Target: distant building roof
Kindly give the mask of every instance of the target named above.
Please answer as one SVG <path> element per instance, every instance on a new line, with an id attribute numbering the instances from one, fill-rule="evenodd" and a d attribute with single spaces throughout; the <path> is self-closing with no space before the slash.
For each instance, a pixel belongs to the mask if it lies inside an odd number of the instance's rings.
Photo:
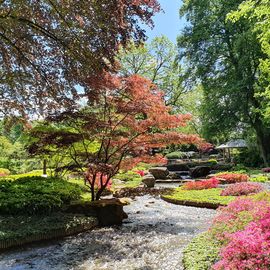
<path id="1" fill-rule="evenodd" d="M 245 140 L 241 139 L 236 139 L 238 140 L 232 140 L 228 142 L 217 147 L 215 148 L 217 149 L 221 149 L 236 148 L 246 148 L 247 146 L 247 144 Z"/>

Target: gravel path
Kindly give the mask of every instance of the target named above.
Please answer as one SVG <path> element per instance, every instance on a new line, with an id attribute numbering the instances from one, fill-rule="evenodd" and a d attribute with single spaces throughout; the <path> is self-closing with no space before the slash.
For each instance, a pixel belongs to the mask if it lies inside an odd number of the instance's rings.
<path id="1" fill-rule="evenodd" d="M 148 196 L 137 197 L 137 199 L 124 209 L 130 217 L 122 227 L 104 228 L 81 234 L 51 243 L 43 246 L 33 245 L 29 247 L 14 251 L 7 252 L 0 255 L 0 270 L 26 270 L 30 269 L 41 270 L 121 270 L 181 270 L 182 250 L 192 238 L 201 231 L 206 230 L 215 214 L 214 210 L 180 206 L 167 203 L 159 199 Z"/>

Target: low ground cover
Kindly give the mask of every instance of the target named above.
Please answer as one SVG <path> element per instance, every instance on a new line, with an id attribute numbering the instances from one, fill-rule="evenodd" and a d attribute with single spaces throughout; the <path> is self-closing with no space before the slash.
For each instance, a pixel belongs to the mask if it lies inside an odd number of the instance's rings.
<path id="1" fill-rule="evenodd" d="M 254 269 L 266 270 L 270 268 L 270 236 L 269 232 L 270 226 L 270 192 L 263 192 L 251 197 L 242 197 L 232 202 L 226 207 L 220 208 L 218 214 L 209 230 L 209 231 L 194 239 L 186 249 L 184 253 L 184 258 L 183 260 L 186 270 L 197 270 L 195 269 L 205 270 L 212 269 L 217 270 L 236 269 L 245 269 L 249 270 Z"/>
<path id="2" fill-rule="evenodd" d="M 162 196 L 166 199 L 174 200 L 179 202 L 179 203 L 183 202 L 200 203 L 212 204 L 218 206 L 222 205 L 226 205 L 230 202 L 236 198 L 232 196 L 222 196 L 220 195 L 222 190 L 221 188 L 216 188 L 200 190 L 185 190 L 182 188 L 176 188 L 171 194 Z"/>

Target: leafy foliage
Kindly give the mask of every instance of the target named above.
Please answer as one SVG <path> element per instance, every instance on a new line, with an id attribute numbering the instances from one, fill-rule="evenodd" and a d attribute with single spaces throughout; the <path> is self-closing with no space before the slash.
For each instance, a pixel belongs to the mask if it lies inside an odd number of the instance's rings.
<path id="1" fill-rule="evenodd" d="M 137 42 L 145 39 L 145 35 L 139 23 L 145 23 L 152 26 L 151 16 L 160 10 L 159 5 L 156 0 L 130 0 L 70 1 L 25 1 L 17 0 L 15 1 L 6 1 L 1 4 L 1 13 L 0 46 L 1 54 L 0 61 L 1 65 L 0 108 L 3 113 L 31 112 L 35 111 L 42 114 L 60 106 L 69 106 L 75 103 L 82 91 L 91 92 L 86 82 L 90 74 L 94 74 L 104 69 L 115 70 L 115 56 L 120 44 L 124 46 L 132 39 Z"/>
<path id="2" fill-rule="evenodd" d="M 189 64 L 186 72 L 187 78 L 186 83 L 190 87 L 202 84 L 204 95 L 203 103 L 201 107 L 203 116 L 203 124 L 204 134 L 208 140 L 215 139 L 228 140 L 235 132 L 235 135 L 244 134 L 250 129 L 255 134 L 260 152 L 265 164 L 267 164 L 270 152 L 269 142 L 270 136 L 270 130 L 269 123 L 265 121 L 264 108 L 267 100 L 264 95 L 269 82 L 262 80 L 258 80 L 260 73 L 259 67 L 261 62 L 268 59 L 260 44 L 257 35 L 254 31 L 254 22 L 243 16 L 238 20 L 234 22 L 227 20 L 227 14 L 237 9 L 242 0 L 215 0 L 211 1 L 205 0 L 185 0 L 181 11 L 181 15 L 186 17 L 188 22 L 182 34 L 178 39 L 178 43 L 181 58 Z M 264 25 L 264 19 L 260 18 L 260 20 Z M 246 1 L 254 3 L 257 1 Z"/>
<path id="3" fill-rule="evenodd" d="M 89 79 L 88 85 L 95 91 L 88 98 L 88 104 L 84 107 L 74 107 L 67 111 L 50 116 L 47 122 L 33 129 L 31 133 L 34 138 L 29 150 L 33 154 L 48 154 L 55 151 L 61 151 L 68 154 L 73 162 L 70 166 L 74 169 L 79 168 L 82 172 L 86 166 L 87 170 L 85 177 L 85 182 L 91 190 L 92 200 L 99 199 L 102 193 L 114 175 L 118 173 L 120 168 L 131 168 L 140 162 L 163 164 L 167 161 L 161 155 L 151 156 L 151 149 L 164 147 L 172 143 L 180 144 L 185 143 L 204 144 L 203 140 L 197 136 L 179 133 L 175 129 L 180 126 L 185 126 L 191 115 L 173 115 L 170 108 L 164 104 L 163 95 L 152 82 L 137 75 L 122 77 L 105 72 Z M 100 183 L 100 188 L 95 190 L 96 183 Z M 93 151 L 93 143 L 97 146 Z"/>
<path id="4" fill-rule="evenodd" d="M 185 190 L 201 190 L 208 189 L 217 188 L 219 184 L 219 181 L 214 177 L 211 178 L 207 180 L 199 181 L 193 181 L 185 183 L 182 188 Z M 229 193 L 228 195 L 230 195 Z"/>
<path id="5" fill-rule="evenodd" d="M 241 182 L 247 182 L 249 180 L 249 176 L 247 174 L 237 173 L 233 173 L 227 172 L 229 173 L 220 173 L 216 174 L 216 176 L 220 181 L 220 182 L 229 184 Z"/>
<path id="6" fill-rule="evenodd" d="M 66 204 L 73 200 L 79 199 L 81 194 L 81 188 L 77 185 L 69 183 L 61 179 L 54 178 L 32 177 L 24 177 L 13 181 L 1 180 L 0 183 L 0 214 L 43 214 L 58 210 Z"/>
<path id="7" fill-rule="evenodd" d="M 71 228 L 76 228 L 76 226 L 91 224 L 97 223 L 93 217 L 88 217 L 80 215 L 67 214 L 61 213 L 52 213 L 51 215 L 41 216 L 24 216 L 20 215 L 14 216 L 5 216 L 0 217 L 0 241 L 6 240 L 6 241 L 10 240 L 12 241 L 16 240 L 18 241 L 25 240 L 30 237 L 38 236 L 44 234 L 49 234 L 54 231 L 59 229 L 65 231 Z"/>

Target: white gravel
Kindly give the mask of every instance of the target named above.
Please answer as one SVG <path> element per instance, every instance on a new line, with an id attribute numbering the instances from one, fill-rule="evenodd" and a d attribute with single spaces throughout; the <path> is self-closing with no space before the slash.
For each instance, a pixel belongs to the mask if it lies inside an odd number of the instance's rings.
<path id="1" fill-rule="evenodd" d="M 10 251 L 0 255 L 0 270 L 26 270 L 30 269 L 41 270 L 134 270 L 181 270 L 182 251 L 189 241 L 197 234 L 207 229 L 211 221 L 215 214 L 214 210 L 174 205 L 153 197 L 146 196 L 138 198 L 124 209 L 130 215 L 124 226 L 98 229 L 44 245 L 34 245 L 14 251 Z"/>

